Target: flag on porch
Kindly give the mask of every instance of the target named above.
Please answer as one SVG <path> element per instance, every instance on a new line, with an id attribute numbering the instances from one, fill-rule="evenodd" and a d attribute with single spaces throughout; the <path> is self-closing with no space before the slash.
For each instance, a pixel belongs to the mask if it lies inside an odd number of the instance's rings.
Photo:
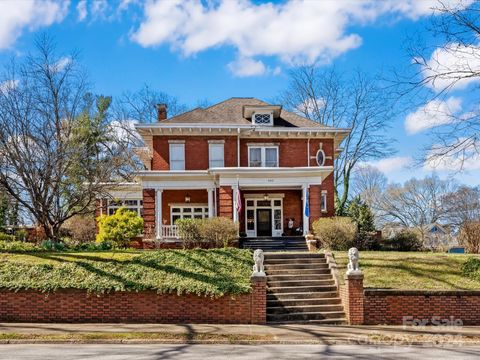
<path id="1" fill-rule="evenodd" d="M 304 213 L 305 217 L 309 217 L 310 216 L 309 203 L 309 191 L 307 188 L 305 195 L 306 199 L 305 200 L 305 206 Z"/>
<path id="2" fill-rule="evenodd" d="M 241 194 L 239 187 L 237 187 L 236 196 L 236 209 L 237 213 L 240 213 L 242 209 Z"/>

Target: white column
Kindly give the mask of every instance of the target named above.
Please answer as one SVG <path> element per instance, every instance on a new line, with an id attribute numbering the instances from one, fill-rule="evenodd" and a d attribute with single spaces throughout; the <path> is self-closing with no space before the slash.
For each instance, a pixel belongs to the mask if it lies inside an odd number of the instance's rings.
<path id="1" fill-rule="evenodd" d="M 303 234 L 306 236 L 309 230 L 309 217 L 305 216 L 305 209 L 307 200 L 308 186 L 309 185 L 303 185 L 302 188 L 302 202 L 303 206 L 302 206 L 303 226 Z"/>
<path id="2" fill-rule="evenodd" d="M 238 186 L 233 186 L 232 188 L 233 192 L 232 190 L 233 202 L 232 200 L 233 208 L 233 220 L 234 222 L 238 222 L 238 213 L 236 207 L 237 209 L 237 204 L 238 190 Z"/>
<path id="3" fill-rule="evenodd" d="M 156 190 L 155 203 L 155 214 L 156 234 L 156 238 L 161 240 L 162 236 L 162 223 L 163 219 L 162 214 L 162 196 L 163 190 L 159 189 Z"/>
<path id="4" fill-rule="evenodd" d="M 215 216 L 214 207 L 214 190 L 216 189 L 207 189 L 208 195 L 208 217 L 211 218 Z"/>

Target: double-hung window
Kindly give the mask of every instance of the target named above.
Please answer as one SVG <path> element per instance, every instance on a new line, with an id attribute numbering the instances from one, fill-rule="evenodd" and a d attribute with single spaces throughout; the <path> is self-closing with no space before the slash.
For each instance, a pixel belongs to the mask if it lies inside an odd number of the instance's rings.
<path id="1" fill-rule="evenodd" d="M 112 215 L 115 214 L 115 213 L 118 208 L 123 207 L 136 213 L 140 216 L 143 216 L 143 200 L 137 199 L 117 200 L 119 199 L 109 199 L 108 202 L 107 211 L 108 215 Z"/>
<path id="2" fill-rule="evenodd" d="M 183 143 L 170 143 L 169 145 L 170 157 L 170 170 L 185 170 L 185 144 Z"/>
<path id="3" fill-rule="evenodd" d="M 216 142 L 212 142 L 210 143 L 209 144 L 209 167 L 212 168 L 224 167 L 224 143 Z"/>
<path id="4" fill-rule="evenodd" d="M 278 146 L 249 146 L 249 167 L 278 167 Z"/>

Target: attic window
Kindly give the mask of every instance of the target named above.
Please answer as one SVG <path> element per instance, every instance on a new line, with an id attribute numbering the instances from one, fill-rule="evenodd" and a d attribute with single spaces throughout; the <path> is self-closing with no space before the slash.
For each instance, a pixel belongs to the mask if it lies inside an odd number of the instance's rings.
<path id="1" fill-rule="evenodd" d="M 273 125 L 273 117 L 271 113 L 255 113 L 253 116 L 253 123 L 257 125 Z"/>

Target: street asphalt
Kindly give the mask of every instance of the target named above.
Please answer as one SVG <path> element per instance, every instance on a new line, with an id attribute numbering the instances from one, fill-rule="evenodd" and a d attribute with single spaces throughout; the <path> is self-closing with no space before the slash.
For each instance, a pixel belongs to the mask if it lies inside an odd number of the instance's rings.
<path id="1" fill-rule="evenodd" d="M 273 360 L 288 359 L 407 359 L 424 360 L 433 359 L 438 360 L 442 359 L 457 360 L 480 359 L 480 347 L 464 347 L 438 348 L 419 346 L 380 346 L 358 345 L 191 345 L 187 344 L 173 345 L 144 344 L 140 345 L 111 344 L 9 344 L 0 346 L 0 359 L 32 360 L 37 359 L 61 360 L 90 359 L 115 360 L 134 359 L 138 360 L 177 359 L 187 360 L 206 359 L 211 360 L 222 359 L 234 360 L 239 359 L 258 360 L 275 359 Z"/>

